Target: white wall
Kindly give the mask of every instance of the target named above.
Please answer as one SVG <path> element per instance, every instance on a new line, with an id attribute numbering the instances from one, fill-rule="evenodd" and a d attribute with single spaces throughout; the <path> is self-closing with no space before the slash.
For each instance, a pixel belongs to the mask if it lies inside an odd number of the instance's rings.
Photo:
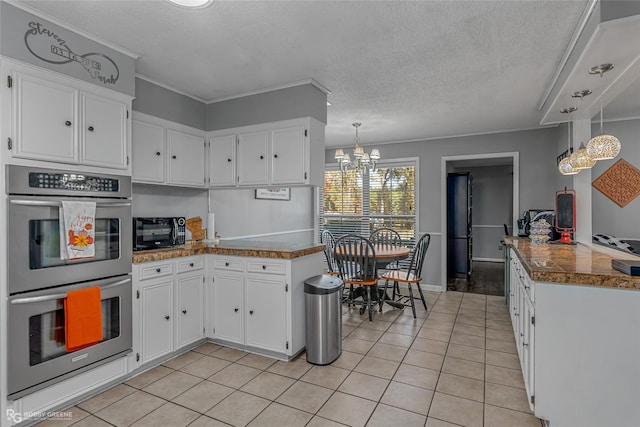
<path id="1" fill-rule="evenodd" d="M 210 210 L 215 213 L 215 229 L 222 239 L 237 238 L 253 238 L 263 236 L 270 236 L 269 240 L 305 241 L 309 242 L 313 240 L 314 210 L 313 187 L 291 187 L 291 201 L 255 199 L 255 189 L 227 189 L 210 191 Z"/>

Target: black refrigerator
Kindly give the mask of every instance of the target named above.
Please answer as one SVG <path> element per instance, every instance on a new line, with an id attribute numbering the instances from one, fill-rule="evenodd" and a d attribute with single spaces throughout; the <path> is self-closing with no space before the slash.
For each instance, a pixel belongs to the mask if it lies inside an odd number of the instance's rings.
<path id="1" fill-rule="evenodd" d="M 449 173 L 447 177 L 447 218 L 448 266 L 448 278 L 461 278 L 470 279 L 472 267 L 472 179 L 471 173 Z"/>

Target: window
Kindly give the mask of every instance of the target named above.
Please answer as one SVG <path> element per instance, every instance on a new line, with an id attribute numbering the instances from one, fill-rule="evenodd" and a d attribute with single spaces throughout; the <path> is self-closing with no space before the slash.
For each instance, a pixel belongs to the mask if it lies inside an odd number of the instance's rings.
<path id="1" fill-rule="evenodd" d="M 410 246 L 415 242 L 416 234 L 417 202 L 416 191 L 416 160 L 381 162 L 375 171 L 362 175 L 354 171 L 341 172 L 336 165 L 328 165 L 325 171 L 324 188 L 321 196 L 320 231 L 327 229 L 337 236 L 347 233 L 356 233 L 368 236 L 372 230 L 384 227 L 392 228 L 399 232 L 404 242 Z"/>

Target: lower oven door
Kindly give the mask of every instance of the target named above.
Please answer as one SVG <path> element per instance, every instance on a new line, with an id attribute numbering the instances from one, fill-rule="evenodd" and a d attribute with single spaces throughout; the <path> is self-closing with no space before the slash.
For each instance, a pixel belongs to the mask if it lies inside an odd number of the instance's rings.
<path id="1" fill-rule="evenodd" d="M 8 388 L 9 398 L 15 399 L 121 356 L 130 352 L 132 344 L 132 313 L 131 276 L 125 275 L 100 280 L 12 296 L 8 299 L 9 330 L 8 365 Z M 101 289 L 101 297 L 103 340 L 95 345 L 71 352 L 66 352 L 64 300 L 67 292 L 99 285 Z"/>

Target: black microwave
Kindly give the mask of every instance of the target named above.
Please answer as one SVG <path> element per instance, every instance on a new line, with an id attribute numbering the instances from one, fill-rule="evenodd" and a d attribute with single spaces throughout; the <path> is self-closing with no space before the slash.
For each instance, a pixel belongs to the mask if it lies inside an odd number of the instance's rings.
<path id="1" fill-rule="evenodd" d="M 186 219 L 183 217 L 133 217 L 133 251 L 149 250 L 163 248 L 168 248 L 184 244 L 185 242 L 185 231 Z"/>

